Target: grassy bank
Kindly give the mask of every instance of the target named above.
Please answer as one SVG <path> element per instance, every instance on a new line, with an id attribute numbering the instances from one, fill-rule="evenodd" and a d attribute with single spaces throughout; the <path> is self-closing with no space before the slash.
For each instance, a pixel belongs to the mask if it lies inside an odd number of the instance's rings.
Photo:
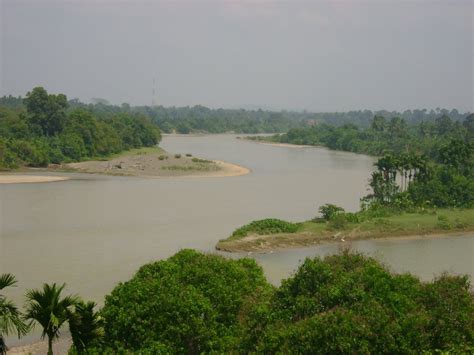
<path id="1" fill-rule="evenodd" d="M 293 223 L 276 220 L 268 220 L 256 221 L 237 230 L 228 238 L 218 242 L 215 249 L 231 252 L 263 252 L 271 250 L 309 246 L 325 242 L 348 242 L 357 240 L 392 237 L 421 236 L 452 233 L 459 232 L 474 231 L 474 209 L 437 209 L 414 213 L 405 213 L 395 214 L 383 217 L 371 218 L 358 222 L 342 221 L 337 219 L 328 222 L 321 218 L 299 223 Z"/>

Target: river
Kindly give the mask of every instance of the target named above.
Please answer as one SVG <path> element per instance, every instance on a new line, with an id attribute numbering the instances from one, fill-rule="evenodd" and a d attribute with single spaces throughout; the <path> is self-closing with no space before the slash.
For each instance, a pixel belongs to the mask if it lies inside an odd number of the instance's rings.
<path id="1" fill-rule="evenodd" d="M 67 283 L 67 292 L 80 294 L 83 298 L 103 304 L 103 298 L 118 282 L 129 279 L 141 264 L 170 256 L 182 248 L 193 248 L 208 252 L 213 251 L 217 241 L 228 236 L 235 228 L 256 219 L 272 217 L 295 221 L 309 219 L 317 213 L 318 206 L 328 202 L 334 203 L 350 210 L 357 210 L 359 198 L 367 193 L 367 182 L 375 159 L 366 156 L 332 151 L 322 148 L 300 148 L 276 147 L 237 139 L 231 134 L 193 137 L 166 136 L 160 146 L 172 153 L 189 153 L 202 158 L 223 160 L 250 168 L 252 173 L 244 176 L 219 178 L 163 178 L 153 179 L 73 174 L 72 180 L 51 183 L 33 184 L 0 185 L 0 273 L 11 272 L 19 279 L 18 287 L 12 288 L 5 293 L 21 306 L 26 289 L 40 287 L 43 282 Z M 353 248 L 377 257 L 396 272 L 409 271 L 427 280 L 445 271 L 474 276 L 474 235 L 427 239 L 361 241 L 353 244 Z M 263 267 L 269 279 L 276 284 L 291 273 L 305 257 L 337 252 L 338 245 L 322 245 L 316 247 L 252 255 Z M 20 342 L 31 341 L 28 337 Z"/>

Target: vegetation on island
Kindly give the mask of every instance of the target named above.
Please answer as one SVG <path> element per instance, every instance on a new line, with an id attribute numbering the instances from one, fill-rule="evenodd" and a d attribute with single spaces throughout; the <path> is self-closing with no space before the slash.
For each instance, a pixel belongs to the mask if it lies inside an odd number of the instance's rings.
<path id="1" fill-rule="evenodd" d="M 99 118 L 87 110 L 79 108 L 70 109 L 66 96 L 62 94 L 55 95 L 51 94 L 41 87 L 35 87 L 18 106 L 8 107 L 0 105 L 0 169 L 11 169 L 23 166 L 38 167 L 45 167 L 52 163 L 57 164 L 103 157 L 129 149 L 154 146 L 160 141 L 160 131 L 146 116 L 134 113 L 120 113 L 104 118 Z"/>
<path id="2" fill-rule="evenodd" d="M 362 199 L 360 211 L 352 213 L 332 204 L 322 205 L 319 210 L 320 216 L 303 223 L 293 223 L 271 219 L 253 222 L 236 230 L 229 238 L 219 241 L 215 248 L 227 251 L 254 251 L 310 245 L 325 241 L 335 240 L 339 241 L 396 236 L 408 236 L 474 230 L 474 142 L 470 139 L 469 132 L 465 131 L 465 140 L 458 139 L 442 140 L 433 147 L 431 160 L 428 155 L 411 151 L 400 153 L 387 153 L 376 162 L 376 170 L 372 173 L 369 183 L 372 192 Z M 279 226 L 292 226 L 286 230 Z"/>
<path id="3" fill-rule="evenodd" d="M 307 258 L 293 275 L 276 287 L 268 283 L 260 266 L 252 259 L 231 260 L 218 255 L 202 254 L 193 250 L 183 250 L 168 259 L 143 265 L 130 280 L 119 284 L 105 299 L 105 306 L 99 311 L 94 310 L 95 303 L 86 303 L 73 296 L 61 297 L 62 286 L 44 284 L 43 289 L 29 291 L 25 319 L 31 319 L 43 328 L 43 334 L 53 340 L 61 329 L 60 325 L 68 323 L 73 343 L 70 354 L 125 354 L 130 353 L 153 354 L 248 353 L 268 354 L 285 353 L 468 353 L 474 351 L 474 298 L 468 277 L 442 274 L 430 282 L 422 282 L 411 274 L 393 274 L 375 259 L 347 251 L 323 258 Z M 0 321 L 6 320 L 3 308 L 0 308 Z M 5 336 L 4 328 L 0 328 L 0 336 Z M 24 334 L 21 325 L 17 332 Z"/>

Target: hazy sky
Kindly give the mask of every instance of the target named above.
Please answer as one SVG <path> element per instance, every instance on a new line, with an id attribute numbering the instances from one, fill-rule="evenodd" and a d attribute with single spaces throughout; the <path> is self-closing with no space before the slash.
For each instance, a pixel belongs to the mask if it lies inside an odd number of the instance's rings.
<path id="1" fill-rule="evenodd" d="M 74 0 L 52 1 L 30 0 L 1 0 L 1 39 L 0 94 L 23 95 L 34 86 L 42 85 L 50 92 L 62 92 L 85 101 L 95 97 L 105 98 L 113 103 L 152 104 L 152 78 L 156 76 L 156 103 L 167 106 L 200 104 L 212 107 L 260 107 L 278 109 L 305 109 L 313 111 L 343 111 L 355 109 L 381 109 L 396 110 L 444 107 L 473 112 L 474 52 L 473 26 L 474 0 L 362 1 L 198 1 L 146 1 Z"/>

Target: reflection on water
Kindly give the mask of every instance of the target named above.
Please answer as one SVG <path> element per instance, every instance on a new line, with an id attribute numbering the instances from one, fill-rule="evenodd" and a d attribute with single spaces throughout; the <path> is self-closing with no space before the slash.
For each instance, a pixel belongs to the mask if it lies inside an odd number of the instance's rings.
<path id="1" fill-rule="evenodd" d="M 0 239 L 0 272 L 11 272 L 17 276 L 20 285 L 7 293 L 18 303 L 23 304 L 25 288 L 41 287 L 42 282 L 67 282 L 67 290 L 100 303 L 117 282 L 128 279 L 143 263 L 170 256 L 181 248 L 193 248 L 212 252 L 217 241 L 228 236 L 236 227 L 255 219 L 270 217 L 299 221 L 314 217 L 319 205 L 331 202 L 352 210 L 358 209 L 358 199 L 365 194 L 367 182 L 374 160 L 366 156 L 331 151 L 321 148 L 291 148 L 275 147 L 239 140 L 229 134 L 203 137 L 165 137 L 162 146 L 171 153 L 187 153 L 206 158 L 223 160 L 249 167 L 253 173 L 244 176 L 220 178 L 172 178 L 150 179 L 81 175 L 74 175 L 74 180 L 42 184 L 0 185 L 1 230 Z M 376 255 L 397 271 L 413 271 L 425 279 L 444 270 L 472 274 L 473 237 L 412 241 L 374 241 L 357 243 L 357 249 Z M 307 256 L 320 255 L 337 251 L 337 246 L 325 245 L 320 247 L 255 256 L 275 284 L 297 267 L 299 261 Z"/>

